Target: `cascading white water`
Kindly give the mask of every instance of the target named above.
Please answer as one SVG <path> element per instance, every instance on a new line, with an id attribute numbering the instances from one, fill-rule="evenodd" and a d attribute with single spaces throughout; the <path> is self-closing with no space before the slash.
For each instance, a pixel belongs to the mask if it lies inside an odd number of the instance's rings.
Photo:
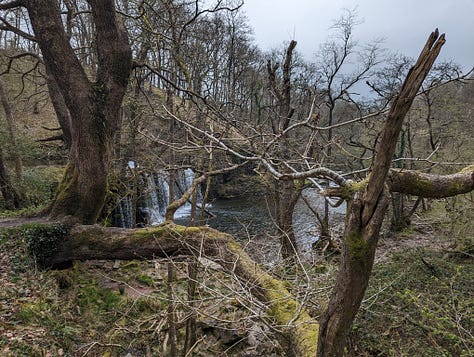
<path id="1" fill-rule="evenodd" d="M 130 197 L 126 196 L 122 202 L 123 212 L 123 219 L 126 228 L 132 228 L 133 224 L 132 215 L 132 202 Z"/>
<path id="2" fill-rule="evenodd" d="M 159 186 L 156 185 L 155 178 L 153 174 L 146 174 L 146 190 L 144 191 L 146 207 L 141 207 L 142 211 L 147 212 L 148 214 L 148 223 L 152 225 L 156 225 L 164 221 L 165 215 L 165 211 L 166 207 L 163 208 L 163 198 L 158 194 L 162 193 Z"/>
<path id="3" fill-rule="evenodd" d="M 169 188 L 170 182 L 169 172 L 160 171 L 155 173 L 148 173 L 142 174 L 139 180 L 139 189 L 140 195 L 137 199 L 136 209 L 140 218 L 145 222 L 137 222 L 137 224 L 144 225 L 157 225 L 161 223 L 165 220 L 166 209 L 170 202 Z M 175 194 L 174 200 L 178 198 L 191 187 L 194 177 L 193 169 L 177 170 L 174 184 Z M 131 197 L 127 196 L 122 199 L 120 204 L 117 208 L 118 214 L 121 218 L 117 225 L 126 228 L 132 228 L 132 217 L 133 217 Z M 188 202 L 175 212 L 175 218 L 182 218 L 190 215 L 191 207 L 191 203 Z M 202 193 L 198 186 L 198 203 L 202 202 Z"/>

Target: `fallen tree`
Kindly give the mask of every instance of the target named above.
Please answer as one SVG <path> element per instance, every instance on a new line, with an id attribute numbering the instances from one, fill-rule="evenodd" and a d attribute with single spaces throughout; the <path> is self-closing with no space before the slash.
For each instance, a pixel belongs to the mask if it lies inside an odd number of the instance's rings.
<path id="1" fill-rule="evenodd" d="M 252 293 L 258 299 L 268 307 L 267 313 L 282 334 L 284 344 L 289 356 L 315 356 L 319 329 L 319 325 L 290 293 L 283 282 L 271 276 L 249 257 L 238 242 L 230 235 L 208 227 L 183 227 L 168 221 L 160 226 L 140 229 L 131 229 L 113 228 L 96 225 L 77 225 L 69 228 L 61 223 L 27 225 L 24 229 L 29 246 L 30 253 L 35 257 L 38 264 L 43 267 L 65 267 L 76 261 L 100 259 L 119 259 L 123 260 L 142 259 L 151 259 L 161 257 L 172 257 L 178 255 L 185 255 L 197 257 L 203 256 L 219 264 L 228 273 L 240 280 Z"/>
<path id="2" fill-rule="evenodd" d="M 431 198 L 436 199 L 450 197 L 471 192 L 474 188 L 474 165 L 469 165 L 458 172 L 451 174 L 442 175 L 438 174 L 429 174 L 414 170 L 410 170 L 390 169 L 387 179 L 387 187 L 390 192 L 396 192 L 426 198 Z M 339 197 L 346 199 L 350 199 L 352 195 L 366 188 L 370 178 L 357 182 L 350 182 L 342 187 L 328 188 L 321 193 L 326 196 Z"/>

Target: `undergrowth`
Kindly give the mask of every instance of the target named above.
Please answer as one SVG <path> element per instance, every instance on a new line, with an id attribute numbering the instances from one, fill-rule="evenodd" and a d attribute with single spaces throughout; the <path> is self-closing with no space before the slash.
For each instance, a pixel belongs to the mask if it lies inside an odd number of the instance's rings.
<path id="1" fill-rule="evenodd" d="M 368 291 L 358 318 L 353 327 L 352 342 L 352 354 L 360 356 L 471 356 L 474 349 L 473 331 L 474 325 L 474 265 L 472 260 L 459 258 L 442 252 L 436 252 L 424 249 L 413 249 L 408 251 L 396 253 L 391 261 L 375 266 Z"/>
<path id="2" fill-rule="evenodd" d="M 168 264 L 172 264 L 175 274 L 171 287 L 177 334 L 178 348 L 182 351 L 186 326 L 185 321 L 189 314 L 195 314 L 198 340 L 190 356 L 259 356 L 262 351 L 268 356 L 282 356 L 281 348 L 272 333 L 255 314 L 255 306 L 249 309 L 243 307 L 247 296 L 238 285 L 221 271 L 201 266 L 195 297 L 191 303 L 187 294 L 189 281 L 186 261 L 171 262 L 167 259 L 148 261 L 133 260 L 128 262 L 100 261 L 76 262 L 71 268 L 57 271 L 37 269 L 36 262 L 28 253 L 31 242 L 37 235 L 38 227 L 33 227 L 35 234 L 31 234 L 32 226 L 20 229 L 0 229 L 0 280 L 4 289 L 0 289 L 0 355 L 5 357 L 28 356 L 141 356 L 169 356 L 169 295 L 167 280 Z M 47 242 L 54 233 L 41 228 L 43 242 Z M 252 345 L 247 342 L 249 335 L 254 341 Z"/>
<path id="3" fill-rule="evenodd" d="M 33 167 L 26 167 L 24 169 L 21 181 L 13 183 L 17 189 L 22 192 L 25 198 L 24 206 L 20 209 L 11 211 L 3 209 L 3 204 L 1 196 L 0 198 L 0 218 L 18 217 L 31 216 L 36 215 L 47 208 L 53 199 L 55 190 L 60 181 L 61 181 L 64 170 L 63 166 L 37 166 Z"/>

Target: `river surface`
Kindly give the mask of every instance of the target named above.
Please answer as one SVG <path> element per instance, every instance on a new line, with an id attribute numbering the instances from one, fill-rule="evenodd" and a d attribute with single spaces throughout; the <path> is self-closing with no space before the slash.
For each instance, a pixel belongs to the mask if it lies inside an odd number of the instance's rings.
<path id="1" fill-rule="evenodd" d="M 276 229 L 272 215 L 271 203 L 263 196 L 255 196 L 251 197 L 215 200 L 205 208 L 215 216 L 207 218 L 206 222 L 209 226 L 233 235 L 243 241 L 252 239 L 256 237 L 274 236 Z M 313 243 L 318 239 L 319 233 L 319 224 L 313 213 L 307 206 L 303 199 L 300 198 L 295 208 L 293 219 L 295 234 L 297 240 L 298 248 L 302 253 L 310 250 Z M 324 216 L 324 201 L 323 197 L 319 195 L 315 189 L 309 188 L 304 190 L 302 194 L 320 216 Z M 337 227 L 338 232 L 342 229 L 346 208 L 344 204 L 336 208 L 330 208 L 330 226 Z M 176 223 L 187 224 L 189 220 L 189 216 L 182 210 L 180 217 L 176 217 Z"/>

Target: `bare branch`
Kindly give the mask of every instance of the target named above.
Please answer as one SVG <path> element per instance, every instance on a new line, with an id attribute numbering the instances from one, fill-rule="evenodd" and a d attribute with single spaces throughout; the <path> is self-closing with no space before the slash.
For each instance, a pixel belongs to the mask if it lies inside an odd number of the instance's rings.
<path id="1" fill-rule="evenodd" d="M 25 1 L 21 0 L 14 0 L 16 1 L 12 1 L 5 3 L 0 3 L 0 10 L 8 10 L 20 7 L 25 7 Z"/>

